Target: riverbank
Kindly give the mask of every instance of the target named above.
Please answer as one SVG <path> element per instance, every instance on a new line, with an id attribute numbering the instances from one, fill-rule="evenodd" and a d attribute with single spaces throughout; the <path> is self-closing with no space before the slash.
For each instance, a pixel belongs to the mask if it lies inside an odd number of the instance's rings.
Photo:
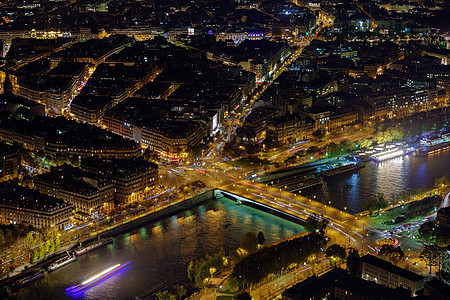
<path id="1" fill-rule="evenodd" d="M 196 196 L 163 206 L 159 208 L 154 207 L 154 210 L 145 214 L 132 219 L 127 220 L 117 224 L 113 224 L 112 227 L 100 232 L 96 232 L 89 236 L 83 239 L 73 241 L 72 243 L 65 245 L 59 250 L 33 264 L 29 263 L 24 264 L 18 267 L 5 278 L 0 281 L 0 286 L 9 286 L 18 280 L 29 275 L 46 268 L 52 263 L 58 259 L 66 255 L 66 251 L 71 251 L 80 243 L 85 243 L 100 238 L 114 237 L 123 233 L 131 231 L 141 227 L 149 223 L 157 221 L 166 217 L 171 216 L 199 205 L 210 199 L 215 199 L 214 190 L 208 190 Z"/>
<path id="2" fill-rule="evenodd" d="M 436 195 L 441 195 L 440 191 L 442 191 L 442 188 L 438 189 L 433 189 L 426 192 L 420 195 L 414 195 L 409 197 L 411 198 L 404 200 L 403 200 L 395 204 L 392 204 L 385 208 L 379 211 L 379 215 L 384 214 L 398 207 L 408 204 L 418 202 L 426 198 L 426 197 L 430 197 Z M 369 211 L 366 210 L 356 214 L 354 216 L 367 218 L 369 220 L 374 217 L 369 216 Z M 450 192 L 449 191 L 448 189 L 441 194 L 445 195 Z"/>

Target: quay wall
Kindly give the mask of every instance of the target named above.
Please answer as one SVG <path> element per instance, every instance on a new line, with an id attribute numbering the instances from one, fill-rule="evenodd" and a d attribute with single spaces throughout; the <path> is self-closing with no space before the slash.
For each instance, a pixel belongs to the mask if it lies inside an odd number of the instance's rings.
<path id="1" fill-rule="evenodd" d="M 120 225 L 116 227 L 110 229 L 99 234 L 100 238 L 104 238 L 113 237 L 120 234 L 125 233 L 132 230 L 143 226 L 149 223 L 157 221 L 166 217 L 169 217 L 176 214 L 187 210 L 201 204 L 209 199 L 214 199 L 214 190 L 209 190 L 200 194 L 182 201 L 176 204 L 171 205 L 167 207 L 151 213 L 147 215 Z"/>

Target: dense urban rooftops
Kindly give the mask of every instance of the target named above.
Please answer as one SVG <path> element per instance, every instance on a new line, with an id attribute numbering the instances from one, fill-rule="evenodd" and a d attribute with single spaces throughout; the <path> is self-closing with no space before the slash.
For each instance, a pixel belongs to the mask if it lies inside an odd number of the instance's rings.
<path id="1" fill-rule="evenodd" d="M 81 169 L 91 170 L 103 175 L 113 176 L 115 178 L 131 178 L 138 175 L 146 172 L 149 170 L 157 169 L 159 167 L 155 164 L 138 158 L 134 159 L 114 159 L 110 160 L 100 159 L 96 157 L 87 157 L 82 159 L 81 164 Z"/>
<path id="2" fill-rule="evenodd" d="M 4 183 L 0 183 L 0 205 L 4 205 L 12 207 L 16 207 L 20 210 L 21 209 L 27 209 L 45 213 L 51 213 L 63 209 L 65 209 L 71 206 L 69 203 L 53 197 L 44 195 L 34 190 L 28 189 L 17 185 L 17 184 L 9 182 Z"/>
<path id="3" fill-rule="evenodd" d="M 2 120 L 0 123 L 1 128 L 14 132 L 17 132 L 21 134 L 37 136 L 44 138 L 47 142 L 54 143 L 65 144 L 68 148 L 97 149 L 125 149 L 136 146 L 134 142 L 123 138 L 115 134 L 91 125 L 79 123 L 67 120 L 62 117 L 55 118 L 35 117 L 30 121 L 10 119 L 12 120 Z"/>
<path id="4" fill-rule="evenodd" d="M 67 165 L 57 167 L 53 167 L 50 172 L 43 174 L 39 175 L 35 178 L 36 180 L 46 182 L 46 183 L 55 185 L 63 189 L 71 191 L 80 194 L 88 195 L 93 195 L 99 192 L 99 188 L 112 184 L 112 182 L 109 178 L 93 173 L 82 171 L 81 169 L 72 167 Z"/>

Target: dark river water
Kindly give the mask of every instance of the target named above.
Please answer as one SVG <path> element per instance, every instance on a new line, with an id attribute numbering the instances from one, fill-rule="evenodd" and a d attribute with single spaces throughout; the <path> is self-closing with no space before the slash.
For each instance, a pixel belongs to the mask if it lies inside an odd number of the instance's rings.
<path id="1" fill-rule="evenodd" d="M 366 164 L 366 167 L 357 171 L 335 176 L 325 180 L 326 187 L 305 193 L 309 196 L 315 195 L 320 201 L 325 202 L 331 201 L 331 205 L 341 209 L 347 208 L 349 212 L 354 213 L 359 212 L 364 210 L 363 206 L 364 200 L 373 195 L 379 193 L 383 193 L 388 200 L 394 195 L 404 191 L 408 192 L 414 189 L 424 186 L 428 189 L 434 188 L 435 179 L 444 176 L 450 179 L 450 151 L 446 150 L 427 157 L 422 157 L 408 156 L 397 158 L 380 163 L 370 162 Z"/>
<path id="2" fill-rule="evenodd" d="M 236 205 L 233 201 L 226 199 L 215 200 L 210 200 L 202 205 L 185 212 L 162 220 L 114 238 L 114 243 L 103 248 L 95 250 L 80 257 L 77 261 L 48 274 L 43 278 L 37 280 L 15 295 L 20 299 L 132 299 L 161 284 L 171 284 L 181 281 L 187 281 L 187 266 L 191 260 L 203 257 L 205 254 L 219 251 L 222 246 L 228 251 L 238 247 L 242 235 L 249 231 L 257 232 L 262 231 L 268 244 L 304 231 L 303 227 L 263 212 L 241 205 Z M 66 294 L 65 289 L 118 263 L 125 263 L 130 260 L 132 264 L 114 275 L 79 294 Z"/>

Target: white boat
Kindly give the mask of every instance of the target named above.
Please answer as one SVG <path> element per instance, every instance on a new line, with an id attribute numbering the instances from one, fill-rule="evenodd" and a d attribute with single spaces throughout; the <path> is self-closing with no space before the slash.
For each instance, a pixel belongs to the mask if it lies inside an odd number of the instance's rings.
<path id="1" fill-rule="evenodd" d="M 53 271 L 59 268 L 76 260 L 77 259 L 75 255 L 72 255 L 68 252 L 67 251 L 68 256 L 63 257 L 57 260 L 48 267 L 48 268 L 49 271 Z"/>
<path id="2" fill-rule="evenodd" d="M 112 238 L 108 238 L 110 239 L 105 239 L 99 240 L 96 242 L 89 244 L 85 246 L 81 246 L 81 245 L 77 248 L 74 251 L 77 256 L 82 255 L 92 250 L 102 246 L 105 245 L 109 244 L 113 242 Z"/>

